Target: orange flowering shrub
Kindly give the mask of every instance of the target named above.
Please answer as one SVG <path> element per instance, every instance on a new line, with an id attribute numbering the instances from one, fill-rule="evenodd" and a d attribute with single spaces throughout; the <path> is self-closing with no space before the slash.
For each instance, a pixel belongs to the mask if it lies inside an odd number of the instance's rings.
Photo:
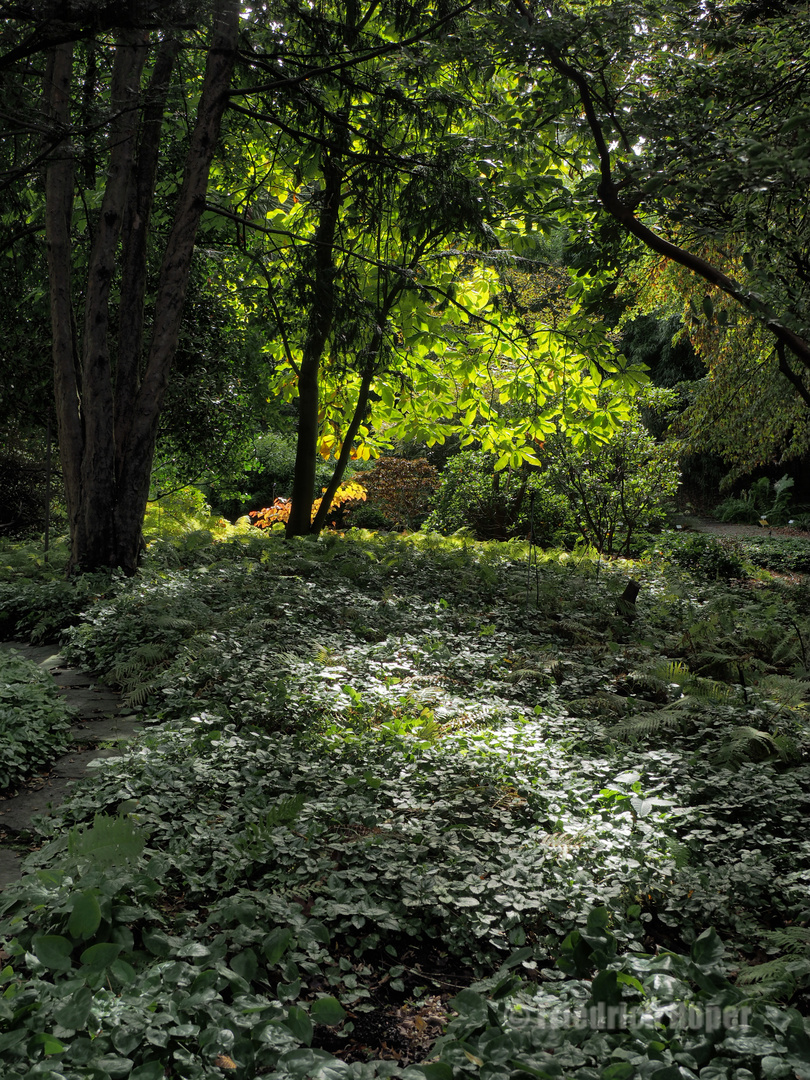
<path id="1" fill-rule="evenodd" d="M 339 486 L 332 501 L 328 518 L 328 524 L 334 527 L 339 524 L 343 514 L 366 499 L 366 491 L 361 484 L 353 480 L 346 480 Z M 279 497 L 268 507 L 249 512 L 252 524 L 261 529 L 267 529 L 278 523 L 286 524 L 289 518 L 291 499 Z M 313 520 L 321 504 L 321 497 L 312 502 L 311 520 Z"/>

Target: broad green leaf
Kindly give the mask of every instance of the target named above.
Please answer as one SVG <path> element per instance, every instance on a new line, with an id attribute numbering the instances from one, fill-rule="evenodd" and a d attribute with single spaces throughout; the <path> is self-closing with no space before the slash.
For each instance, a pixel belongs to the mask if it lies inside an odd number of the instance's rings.
<path id="1" fill-rule="evenodd" d="M 346 1015 L 346 1012 L 338 1000 L 332 996 L 325 996 L 317 999 L 311 1005 L 310 1014 L 313 1022 L 329 1026 L 334 1026 L 342 1022 Z"/>
<path id="2" fill-rule="evenodd" d="M 49 1055 L 63 1053 L 66 1049 L 65 1045 L 52 1035 L 45 1033 L 34 1035 L 32 1042 L 38 1046 L 42 1046 L 44 1055 Z"/>
<path id="3" fill-rule="evenodd" d="M 711 967 L 717 964 L 722 958 L 725 952 L 725 946 L 713 928 L 709 928 L 696 939 L 691 948 L 691 957 L 695 964 L 701 967 Z"/>
<path id="4" fill-rule="evenodd" d="M 87 890 L 75 898 L 68 924 L 68 931 L 75 937 L 81 939 L 89 939 L 97 931 L 102 919 L 101 910 L 95 890 Z"/>
<path id="5" fill-rule="evenodd" d="M 155 1061 L 135 1067 L 130 1074 L 129 1080 L 164 1080 L 165 1074 L 165 1070 L 164 1066 L 161 1062 Z"/>
<path id="6" fill-rule="evenodd" d="M 602 1071 L 600 1075 L 601 1080 L 627 1080 L 635 1074 L 635 1068 L 632 1063 L 625 1061 L 620 1061 L 612 1064 Z"/>
<path id="7" fill-rule="evenodd" d="M 305 1010 L 297 1006 L 292 1006 L 289 1011 L 285 1021 L 286 1025 L 299 1040 L 308 1046 L 311 1044 L 314 1030 L 310 1017 Z"/>
<path id="8" fill-rule="evenodd" d="M 34 953 L 43 965 L 53 970 L 68 970 L 71 966 L 70 956 L 73 948 L 72 943 L 67 939 L 58 935 L 37 935 L 31 940 Z"/>
<path id="9" fill-rule="evenodd" d="M 84 1027 L 90 1012 L 92 1001 L 92 991 L 87 987 L 83 987 L 75 991 L 67 1002 L 54 1012 L 54 1016 L 58 1024 L 66 1028 L 77 1030 Z"/>
<path id="10" fill-rule="evenodd" d="M 118 1078 L 131 1077 L 133 1063 L 131 1059 L 111 1054 L 107 1054 L 91 1060 L 93 1068 L 109 1075 L 114 1080 L 118 1080 Z"/>
<path id="11" fill-rule="evenodd" d="M 427 1080 L 453 1080 L 454 1074 L 452 1067 L 444 1062 L 437 1062 L 419 1066 Z"/>
<path id="12" fill-rule="evenodd" d="M 606 929 L 609 923 L 610 917 L 607 907 L 599 906 L 591 909 L 588 914 L 586 927 L 589 934 L 596 934 Z"/>
<path id="13" fill-rule="evenodd" d="M 142 937 L 143 944 L 147 951 L 158 957 L 165 958 L 170 956 L 171 952 L 171 944 L 168 937 L 164 931 L 157 929 L 153 930 L 143 930 Z"/>
<path id="14" fill-rule="evenodd" d="M 95 971 L 106 970 L 118 957 L 124 947 L 118 943 L 99 943 L 88 948 L 81 955 L 81 962 L 89 968 Z"/>
<path id="15" fill-rule="evenodd" d="M 230 960 L 230 967 L 234 971 L 249 983 L 253 981 L 257 973 L 259 965 L 257 956 L 252 949 L 247 949 L 237 954 Z"/>

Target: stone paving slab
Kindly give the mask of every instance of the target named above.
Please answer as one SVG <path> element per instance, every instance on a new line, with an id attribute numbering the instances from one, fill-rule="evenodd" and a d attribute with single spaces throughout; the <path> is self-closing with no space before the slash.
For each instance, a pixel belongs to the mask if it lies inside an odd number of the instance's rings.
<path id="1" fill-rule="evenodd" d="M 21 856 L 16 852 L 6 849 L 0 848 L 0 889 L 7 885 L 19 880 L 21 876 Z"/>
<path id="2" fill-rule="evenodd" d="M 51 775 L 58 778 L 75 779 L 80 779 L 85 776 L 89 764 L 100 758 L 118 757 L 121 753 L 119 749 L 106 748 L 72 752 L 66 755 L 56 761 L 51 770 Z"/>
<path id="3" fill-rule="evenodd" d="M 66 778 L 52 776 L 47 779 L 41 788 L 34 790 L 22 789 L 20 793 L 5 800 L 0 800 L 0 830 L 24 834 L 30 830 L 32 817 L 42 815 L 59 806 L 64 801 L 69 784 Z"/>
<path id="4" fill-rule="evenodd" d="M 144 726 L 133 716 L 110 716 L 99 719 L 86 720 L 75 725 L 71 730 L 71 736 L 76 743 L 95 743 L 126 740 L 142 730 Z"/>

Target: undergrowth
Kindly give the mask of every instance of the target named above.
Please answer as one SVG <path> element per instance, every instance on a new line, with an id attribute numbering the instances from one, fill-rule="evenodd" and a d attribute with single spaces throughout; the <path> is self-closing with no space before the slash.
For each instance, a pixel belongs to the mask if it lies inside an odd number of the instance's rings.
<path id="1" fill-rule="evenodd" d="M 70 742 L 71 712 L 64 704 L 51 678 L 36 665 L 12 651 L 0 648 L 0 793 L 13 789 L 25 778 L 38 769 L 49 764 L 69 747 Z"/>
<path id="2" fill-rule="evenodd" d="M 524 543 L 490 545 L 428 535 L 378 537 L 359 532 L 287 541 L 276 534 L 153 544 L 142 573 L 96 595 L 63 640 L 68 656 L 121 687 L 148 727 L 121 758 L 104 760 L 44 832 L 25 881 L 2 894 L 6 995 L 0 999 L 0 1052 L 8 1077 L 199 1077 L 358 1078 L 403 1074 L 418 1080 L 446 1080 L 478 1072 L 489 1077 L 791 1077 L 810 1044 L 802 1010 L 808 983 L 808 940 L 790 930 L 807 926 L 810 849 L 802 839 L 808 808 L 807 655 L 810 636 L 804 590 L 777 584 L 729 584 L 673 566 L 604 564 L 581 555 L 531 554 Z M 642 585 L 633 611 L 616 603 L 631 573 Z M 611 1030 L 600 1019 L 600 1006 L 626 1010 Z M 457 1013 L 435 1049 L 436 1020 Z"/>

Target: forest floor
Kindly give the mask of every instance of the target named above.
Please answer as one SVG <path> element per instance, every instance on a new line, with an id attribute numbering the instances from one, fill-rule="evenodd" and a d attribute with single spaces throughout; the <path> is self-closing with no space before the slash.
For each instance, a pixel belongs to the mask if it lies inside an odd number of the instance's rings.
<path id="1" fill-rule="evenodd" d="M 810 806 L 810 730 L 806 717 L 810 605 L 804 579 L 780 580 L 761 567 L 805 574 L 809 557 L 804 539 L 757 534 L 739 544 L 759 559 L 731 581 L 678 563 L 696 537 L 673 535 L 647 560 L 601 564 L 581 555 L 426 536 L 325 535 L 289 543 L 277 535 L 154 543 L 138 577 L 85 579 L 72 585 L 37 575 L 0 584 L 0 607 L 19 633 L 63 633 L 61 650 L 72 666 L 103 675 L 144 730 L 74 786 L 69 800 L 39 827 L 23 879 L 0 895 L 0 1048 L 6 1077 L 23 1080 L 34 1066 L 56 1077 L 211 1080 L 224 1074 L 247 1080 L 367 1080 L 392 1075 L 428 1080 L 525 1075 L 622 1080 L 663 1068 L 668 1076 L 769 1075 L 807 1080 L 810 850 L 802 838 Z M 599 1004 L 628 1010 L 615 1031 L 586 1018 Z M 616 604 L 630 576 L 643 583 L 635 611 Z M 688 1006 L 706 1022 L 678 1021 Z"/>

